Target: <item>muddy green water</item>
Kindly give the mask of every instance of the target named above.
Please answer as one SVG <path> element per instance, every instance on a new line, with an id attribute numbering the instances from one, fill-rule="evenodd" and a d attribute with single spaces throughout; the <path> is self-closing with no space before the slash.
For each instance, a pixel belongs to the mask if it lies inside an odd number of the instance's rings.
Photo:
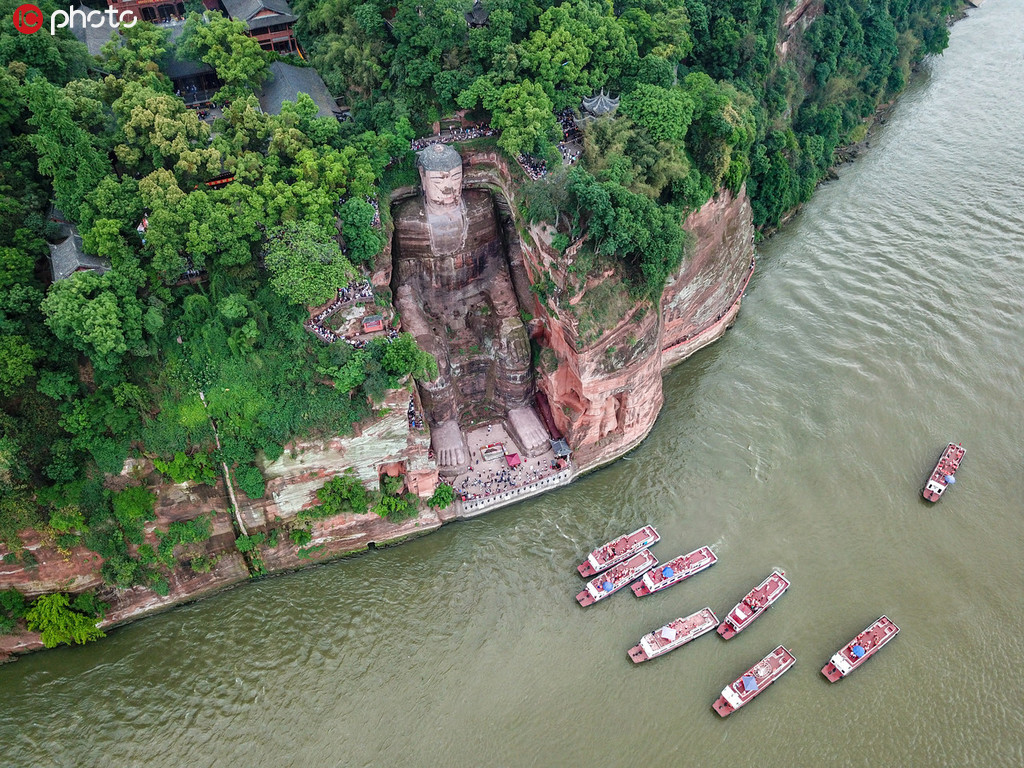
<path id="1" fill-rule="evenodd" d="M 113 632 L 100 644 L 37 654 L 0 670 L 0 765 L 81 766 L 573 766 L 1021 766 L 1024 760 L 1024 257 L 1024 1 L 991 0 L 955 27 L 949 51 L 927 64 L 865 156 L 843 170 L 783 232 L 765 244 L 737 325 L 725 338 L 666 376 L 666 406 L 650 438 L 627 458 L 568 487 L 401 547 L 250 585 Z M 572 600 L 581 583 L 573 567 L 594 544 L 645 522 L 656 523 L 663 537 L 655 551 L 663 560 L 706 543 L 720 555 L 716 567 L 662 594 L 639 600 L 625 592 L 584 611 Z M 643 633 L 707 604 L 721 614 L 773 567 L 785 568 L 794 586 L 769 613 L 729 643 L 711 634 L 655 662 L 634 667 L 625 652 Z M 723 686 L 780 642 L 794 650 L 798 664 L 755 702 L 723 722 L 709 708 Z M 903 628 L 900 636 L 852 677 L 830 686 L 818 671 L 835 649 L 884 611 Z M 918 489 L 948 438 L 963 441 L 968 450 L 957 485 L 938 506 L 925 505 Z"/>

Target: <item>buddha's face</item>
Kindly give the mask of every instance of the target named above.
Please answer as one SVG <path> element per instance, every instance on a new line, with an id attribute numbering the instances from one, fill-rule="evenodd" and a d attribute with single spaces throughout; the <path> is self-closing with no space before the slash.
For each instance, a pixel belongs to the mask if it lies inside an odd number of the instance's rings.
<path id="1" fill-rule="evenodd" d="M 463 173 L 461 165 L 447 171 L 426 171 L 421 169 L 421 177 L 425 196 L 428 203 L 434 206 L 445 207 L 456 205 L 460 201 Z"/>

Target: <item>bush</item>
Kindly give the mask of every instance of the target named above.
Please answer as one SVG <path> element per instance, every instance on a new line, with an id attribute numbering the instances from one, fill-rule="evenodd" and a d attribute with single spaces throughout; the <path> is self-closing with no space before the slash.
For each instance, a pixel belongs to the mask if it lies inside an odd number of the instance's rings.
<path id="1" fill-rule="evenodd" d="M 427 502 L 429 506 L 436 509 L 446 509 L 453 503 L 455 498 L 454 489 L 448 484 L 441 483 L 436 488 L 434 492 Z"/>
<path id="2" fill-rule="evenodd" d="M 370 502 L 370 496 L 362 484 L 349 469 L 344 475 L 336 476 L 330 480 L 316 493 L 321 504 L 310 509 L 302 510 L 298 513 L 297 519 L 301 522 L 314 519 L 320 519 L 344 513 L 361 514 L 366 512 Z"/>
<path id="3" fill-rule="evenodd" d="M 0 592 L 0 634 L 7 634 L 13 631 L 16 625 L 17 619 L 24 617 L 27 609 L 24 597 L 20 592 L 13 588 Z"/>
<path id="4" fill-rule="evenodd" d="M 239 488 L 245 495 L 254 500 L 262 498 L 265 493 L 265 481 L 259 469 L 253 465 L 241 465 L 235 471 L 235 479 Z"/>
<path id="5" fill-rule="evenodd" d="M 200 555 L 192 558 L 190 562 L 190 568 L 195 573 L 209 573 L 213 568 L 216 563 L 216 558 L 212 558 L 204 555 Z"/>
<path id="6" fill-rule="evenodd" d="M 61 593 L 40 596 L 32 605 L 25 615 L 29 629 L 40 632 L 45 647 L 50 648 L 62 643 L 71 644 L 82 644 L 106 636 L 97 626 L 98 621 L 96 616 L 89 616 L 72 609 L 68 595 Z"/>
<path id="7" fill-rule="evenodd" d="M 241 554 L 257 551 L 258 546 L 264 543 L 266 536 L 262 533 L 258 533 L 251 535 L 240 535 L 236 540 L 236 547 Z"/>
<path id="8" fill-rule="evenodd" d="M 300 547 L 304 546 L 312 541 L 312 534 L 307 528 L 295 528 L 289 532 L 289 537 L 293 544 Z"/>
<path id="9" fill-rule="evenodd" d="M 169 462 L 154 458 L 154 466 L 162 474 L 166 476 L 176 483 L 182 483 L 189 482 L 210 485 L 216 485 L 217 475 L 213 460 L 208 453 L 197 453 L 192 456 L 188 456 L 183 452 L 179 451 L 174 454 L 174 458 Z"/>

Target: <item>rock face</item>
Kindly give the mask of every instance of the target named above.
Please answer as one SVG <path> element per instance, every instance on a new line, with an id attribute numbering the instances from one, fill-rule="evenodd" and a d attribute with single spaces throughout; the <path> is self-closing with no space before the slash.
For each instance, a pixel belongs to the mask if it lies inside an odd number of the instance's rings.
<path id="1" fill-rule="evenodd" d="M 104 586 L 101 571 L 103 558 L 81 546 L 67 552 L 59 551 L 34 531 L 21 537 L 38 564 L 29 567 L 4 563 L 0 565 L 0 590 L 14 587 L 28 597 L 59 591 L 75 593 L 98 588 L 98 596 L 110 606 L 100 627 L 107 628 L 176 605 L 194 600 L 198 595 L 211 593 L 247 579 L 250 572 L 235 545 L 235 537 L 223 485 L 191 489 L 186 486 L 163 483 L 155 472 L 147 477 L 147 484 L 157 495 L 154 521 L 146 525 L 146 542 L 154 546 L 158 543 L 156 531 L 166 531 L 172 522 L 193 519 L 202 514 L 210 515 L 212 536 L 205 542 L 176 548 L 179 565 L 170 571 L 168 595 L 162 596 L 147 588 L 137 587 L 124 591 Z M 9 653 L 23 653 L 43 648 L 37 633 L 22 632 L 16 635 L 0 637 L 0 662 Z M 189 565 L 190 558 L 201 555 L 213 562 L 208 573 L 195 573 Z M 7 554 L 0 545 L 0 555 Z M 152 470 L 151 466 L 144 464 L 144 469 Z"/>
<path id="2" fill-rule="evenodd" d="M 463 426 L 497 417 L 513 409 L 531 405 L 534 392 L 529 343 L 511 280 L 506 245 L 492 196 L 486 190 L 466 190 L 461 199 L 467 227 L 463 245 L 452 253 L 437 247 L 433 217 L 419 196 L 401 201 L 395 208 L 392 284 L 403 326 L 438 360 L 439 378 L 420 385 L 425 411 L 432 426 L 453 422 Z"/>
<path id="3" fill-rule="evenodd" d="M 750 203 L 744 191 L 737 195 L 724 191 L 688 218 L 683 227 L 693 236 L 680 271 L 669 279 L 658 308 L 645 301 L 628 308 L 619 321 L 594 340 L 585 340 L 572 310 L 588 292 L 599 287 L 601 279 L 589 281 L 582 294 L 572 297 L 556 296 L 551 307 L 529 289 L 549 278 L 558 288 L 568 285 L 564 258 L 550 247 L 551 229 L 531 226 L 528 237 L 509 238 L 510 272 L 520 305 L 536 318 L 531 324 L 532 338 L 553 354 L 546 363 L 543 353 L 535 385 L 547 395 L 556 424 L 571 445 L 576 466 L 584 471 L 615 459 L 637 445 L 650 431 L 663 404 L 662 371 L 720 337 L 734 320 L 753 265 L 753 229 Z M 515 199 L 506 162 L 494 151 L 464 153 L 464 185 L 469 188 L 485 187 L 496 191 L 511 210 Z"/>

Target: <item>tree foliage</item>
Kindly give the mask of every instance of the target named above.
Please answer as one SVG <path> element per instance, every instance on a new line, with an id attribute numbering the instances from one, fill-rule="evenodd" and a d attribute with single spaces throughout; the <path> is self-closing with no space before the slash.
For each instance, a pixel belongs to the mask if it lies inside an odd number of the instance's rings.
<path id="1" fill-rule="evenodd" d="M 272 276 L 271 283 L 281 296 L 292 303 L 310 306 L 316 306 L 326 303 L 335 297 L 337 289 L 345 286 L 354 279 L 356 272 L 346 257 L 342 254 L 337 242 L 321 229 L 307 222 L 282 225 L 269 232 L 264 256 L 264 260 Z"/>
<path id="2" fill-rule="evenodd" d="M 42 641 L 47 648 L 52 648 L 62 643 L 69 644 L 83 644 L 106 636 L 97 626 L 102 617 L 102 612 L 98 615 L 87 615 L 74 609 L 67 594 L 62 593 L 53 593 L 37 598 L 25 615 L 29 629 L 40 632 Z"/>

